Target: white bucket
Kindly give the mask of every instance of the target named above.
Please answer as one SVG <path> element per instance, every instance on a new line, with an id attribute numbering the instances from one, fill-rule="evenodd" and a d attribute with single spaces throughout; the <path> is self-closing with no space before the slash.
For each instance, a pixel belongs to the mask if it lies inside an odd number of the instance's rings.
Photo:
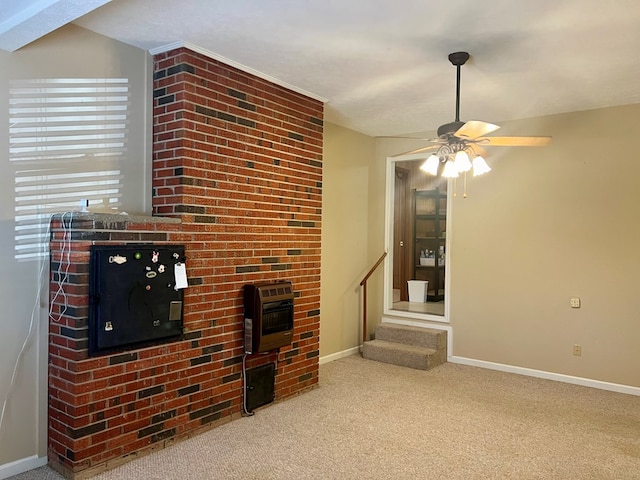
<path id="1" fill-rule="evenodd" d="M 419 303 L 426 303 L 427 299 L 427 295 L 428 281 L 414 280 L 409 280 L 408 285 L 409 301 Z"/>

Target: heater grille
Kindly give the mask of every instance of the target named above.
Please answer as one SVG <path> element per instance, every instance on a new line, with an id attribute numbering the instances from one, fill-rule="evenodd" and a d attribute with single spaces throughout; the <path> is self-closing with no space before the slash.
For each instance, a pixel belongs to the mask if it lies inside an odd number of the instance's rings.
<path id="1" fill-rule="evenodd" d="M 262 327 L 262 333 L 265 335 L 271 334 L 290 329 L 292 327 L 289 313 L 293 308 L 293 299 L 280 302 L 272 302 L 264 304 L 263 310 Z"/>
<path id="2" fill-rule="evenodd" d="M 292 285 L 288 281 L 287 283 L 279 284 L 272 286 L 267 286 L 257 287 L 261 290 L 261 294 L 264 299 L 272 297 L 285 296 L 291 296 L 293 299 Z"/>

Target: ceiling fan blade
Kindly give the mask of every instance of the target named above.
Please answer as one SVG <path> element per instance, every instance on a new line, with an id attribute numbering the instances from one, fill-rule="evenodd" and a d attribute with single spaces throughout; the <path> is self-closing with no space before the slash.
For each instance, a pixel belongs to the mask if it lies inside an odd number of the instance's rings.
<path id="1" fill-rule="evenodd" d="M 394 157 L 409 155 L 416 154 L 429 151 L 430 150 L 436 150 L 442 146 L 438 145 L 431 145 L 424 147 L 420 148 L 394 155 Z"/>
<path id="2" fill-rule="evenodd" d="M 544 146 L 549 144 L 551 140 L 551 136 L 522 137 L 518 136 L 511 136 L 507 137 L 491 137 L 477 138 L 473 141 L 484 146 Z"/>
<path id="3" fill-rule="evenodd" d="M 471 140 L 488 134 L 500 128 L 499 126 L 489 123 L 481 121 L 476 121 L 472 120 L 467 122 L 453 134 L 457 137 Z"/>
<path id="4" fill-rule="evenodd" d="M 427 138 L 421 137 L 401 136 L 377 136 L 373 138 L 380 139 L 396 139 L 415 140 L 419 140 L 427 142 L 436 144 L 440 144 L 447 143 L 446 140 L 439 138 Z"/>

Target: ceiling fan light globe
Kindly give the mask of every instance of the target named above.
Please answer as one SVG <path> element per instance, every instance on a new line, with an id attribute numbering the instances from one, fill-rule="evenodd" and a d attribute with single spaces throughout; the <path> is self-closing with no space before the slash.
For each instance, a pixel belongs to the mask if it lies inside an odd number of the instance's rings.
<path id="1" fill-rule="evenodd" d="M 467 153 L 461 149 L 460 151 L 456 152 L 454 159 L 455 166 L 459 173 L 467 172 L 472 169 L 472 164 Z"/>
<path id="2" fill-rule="evenodd" d="M 446 178 L 455 178 L 459 176 L 459 173 L 457 168 L 453 161 L 447 161 L 444 166 L 444 170 L 443 171 L 442 176 Z"/>
<path id="3" fill-rule="evenodd" d="M 421 166 L 420 169 L 425 172 L 432 175 L 437 175 L 440 162 L 439 157 L 432 153 L 427 159 Z"/>
<path id="4" fill-rule="evenodd" d="M 473 160 L 473 175 L 476 176 L 489 172 L 491 169 L 482 156 L 478 155 Z"/>

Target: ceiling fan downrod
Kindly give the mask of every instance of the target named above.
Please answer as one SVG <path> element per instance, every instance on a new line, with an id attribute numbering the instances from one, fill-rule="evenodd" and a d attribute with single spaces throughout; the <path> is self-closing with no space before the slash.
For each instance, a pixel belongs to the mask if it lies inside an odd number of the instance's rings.
<path id="1" fill-rule="evenodd" d="M 465 124 L 460 121 L 460 90 L 461 66 L 464 65 L 470 56 L 468 52 L 453 52 L 448 57 L 450 62 L 455 66 L 457 71 L 456 74 L 457 78 L 456 85 L 456 96 L 455 119 L 454 121 L 440 126 L 437 131 L 438 137 L 451 140 L 455 132 Z"/>
<path id="2" fill-rule="evenodd" d="M 449 60 L 456 68 L 456 105 L 455 122 L 460 122 L 459 114 L 460 108 L 460 94 L 461 72 L 461 66 L 464 65 L 469 58 L 469 52 L 455 52 L 448 56 Z"/>

